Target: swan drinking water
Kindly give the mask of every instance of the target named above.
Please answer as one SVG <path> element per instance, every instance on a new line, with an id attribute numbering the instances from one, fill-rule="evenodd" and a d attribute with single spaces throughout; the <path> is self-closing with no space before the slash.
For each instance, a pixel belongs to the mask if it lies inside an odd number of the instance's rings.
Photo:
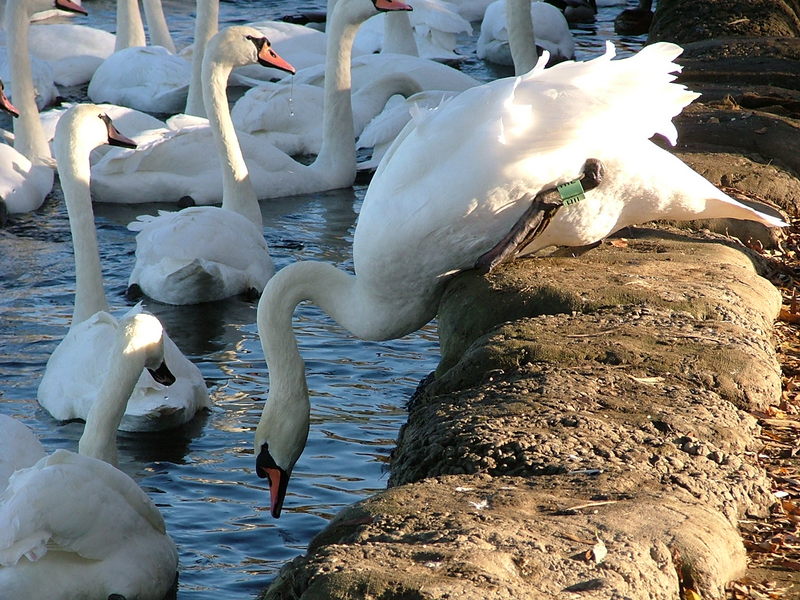
<path id="1" fill-rule="evenodd" d="M 164 386 L 176 381 L 164 364 L 164 335 L 160 322 L 152 315 L 137 313 L 122 318 L 109 345 L 102 349 L 109 357 L 103 382 L 88 415 L 77 453 L 59 449 L 48 457 L 28 428 L 13 419 L 0 415 L 0 454 L 4 457 L 16 452 L 17 465 L 7 484 L 0 478 L 0 519 L 0 587 L 4 598 L 58 598 L 64 600 L 120 597 L 143 600 L 162 600 L 175 579 L 178 557 L 175 545 L 167 533 L 162 516 L 149 498 L 130 477 L 117 469 L 116 433 L 128 399 L 143 370 L 147 370 Z M 12 444 L 25 444 L 26 452 L 4 446 Z"/>
<path id="2" fill-rule="evenodd" d="M 38 392 L 39 403 L 58 420 L 86 419 L 105 379 L 109 363 L 107 349 L 118 334 L 120 322 L 108 312 L 109 308 L 104 289 L 89 187 L 89 154 L 93 148 L 110 141 L 125 144 L 133 143 L 118 134 L 100 108 L 86 103 L 71 107 L 57 124 L 54 148 L 57 159 L 60 179 L 69 216 L 75 256 L 76 284 L 74 311 L 69 331 L 49 358 Z M 207 408 L 210 403 L 206 386 L 198 368 L 188 360 L 165 334 L 164 339 L 166 362 L 177 381 L 168 388 L 157 381 L 146 371 L 140 371 L 138 381 L 130 395 L 120 427 L 129 431 L 154 431 L 178 426 L 192 419 L 197 411 Z M 135 306 L 127 315 L 134 315 L 142 311 Z"/>
<path id="3" fill-rule="evenodd" d="M 537 237 L 526 242 L 525 253 L 553 245 L 581 246 L 595 242 L 623 227 L 659 218 L 678 219 L 729 217 L 754 220 L 771 226 L 783 225 L 782 221 L 736 202 L 648 138 L 659 132 L 674 143 L 677 135 L 671 119 L 698 95 L 673 82 L 679 46 L 657 42 L 629 58 L 616 60 L 610 43 L 605 55 L 588 62 L 565 62 L 545 70 L 546 55 L 531 72 L 521 77 L 502 79 L 467 90 L 438 109 L 417 117 L 401 132 L 379 166 L 364 199 L 354 235 L 353 254 L 355 276 L 322 262 L 298 262 L 282 269 L 268 282 L 258 306 L 258 328 L 269 372 L 270 390 L 254 437 L 257 475 L 269 479 L 272 516 L 280 516 L 291 471 L 303 450 L 308 435 L 310 406 L 304 367 L 292 329 L 292 313 L 299 302 L 309 299 L 355 336 L 367 340 L 395 339 L 418 329 L 434 317 L 444 285 L 453 274 L 471 267 L 505 237 L 542 191 L 577 178 L 590 157 L 603 166 L 603 180 L 580 201 L 561 208 Z"/>

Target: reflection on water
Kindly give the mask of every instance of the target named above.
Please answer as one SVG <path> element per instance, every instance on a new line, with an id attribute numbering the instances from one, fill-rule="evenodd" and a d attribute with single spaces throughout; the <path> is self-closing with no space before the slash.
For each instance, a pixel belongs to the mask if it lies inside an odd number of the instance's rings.
<path id="1" fill-rule="evenodd" d="M 385 463 L 405 414 L 404 406 L 420 379 L 435 367 L 439 353 L 433 326 L 399 340 L 381 343 L 356 341 L 311 304 L 299 306 L 295 321 L 301 351 L 306 361 L 313 413 L 308 445 L 296 468 L 281 519 L 273 520 L 268 513 L 268 490 L 253 472 L 252 438 L 268 388 L 268 378 L 255 323 L 256 303 L 234 299 L 202 306 L 172 307 L 145 300 L 145 307 L 161 319 L 174 342 L 201 368 L 214 403 L 211 412 L 175 431 L 147 435 L 121 434 L 119 440 L 121 468 L 137 480 L 160 508 L 180 552 L 179 599 L 248 598 L 269 582 L 283 562 L 304 551 L 308 542 L 340 508 L 386 486 Z M 48 357 L 65 333 L 72 311 L 74 271 L 68 221 L 58 185 L 52 196 L 39 212 L 15 218 L 0 236 L 0 411 L 19 418 L 35 430 L 50 452 L 58 448 L 76 449 L 83 424 L 55 422 L 36 402 L 36 389 Z M 328 261 L 350 270 L 352 234 L 364 187 L 262 203 L 265 232 L 277 269 L 299 259 Z M 130 307 L 124 295 L 133 261 L 133 235 L 125 225 L 141 213 L 156 213 L 158 205 L 94 206 L 107 294 L 114 313 L 121 314 Z M 222 24 L 239 23 L 323 6 L 324 2 L 252 2 L 243 0 L 221 3 Z M 194 1 L 169 0 L 164 3 L 172 30 L 180 47 L 191 38 Z M 582 59 L 602 52 L 603 39 L 611 36 L 611 16 L 605 13 L 597 23 L 576 29 Z M 91 17 L 74 20 L 113 30 L 115 3 L 110 0 L 87 2 Z M 484 80 L 508 73 L 495 72 L 474 58 L 465 62 L 464 69 Z M 619 41 L 629 53 L 641 46 L 641 38 Z M 473 52 L 475 39 L 463 39 L 463 52 Z"/>

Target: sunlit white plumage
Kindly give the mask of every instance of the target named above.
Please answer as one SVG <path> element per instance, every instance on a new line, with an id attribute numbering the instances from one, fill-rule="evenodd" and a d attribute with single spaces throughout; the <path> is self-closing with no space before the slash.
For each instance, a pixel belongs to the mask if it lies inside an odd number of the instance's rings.
<path id="1" fill-rule="evenodd" d="M 309 402 L 303 365 L 291 327 L 292 312 L 299 302 L 309 299 L 358 338 L 377 340 L 396 338 L 420 328 L 434 316 L 443 285 L 453 273 L 470 268 L 510 230 L 540 190 L 577 178 L 587 158 L 598 158 L 605 167 L 605 179 L 579 203 L 562 208 L 526 252 L 552 245 L 583 245 L 598 241 L 619 228 L 657 218 L 734 217 L 779 226 L 782 221 L 734 201 L 648 138 L 658 132 L 674 142 L 677 133 L 670 120 L 698 95 L 672 82 L 678 67 L 672 62 L 682 49 L 672 44 L 657 42 L 629 58 L 614 61 L 611 44 L 604 56 L 585 63 L 566 62 L 544 70 L 545 56 L 537 67 L 523 77 L 503 79 L 467 90 L 432 112 L 422 113 L 404 129 L 384 157 L 365 196 L 354 235 L 353 256 L 355 277 L 326 263 L 298 262 L 282 269 L 270 280 L 259 303 L 258 324 L 270 376 L 269 395 L 255 435 L 258 474 L 270 477 L 273 516 L 280 513 L 286 481 L 305 444 L 309 423 Z"/>
<path id="2" fill-rule="evenodd" d="M 104 350 L 110 357 L 102 386 L 89 416 L 76 453 L 61 449 L 48 456 L 38 456 L 34 450 L 26 457 L 33 462 L 17 467 L 0 498 L 0 586 L 6 598 L 57 598 L 68 600 L 109 597 L 113 594 L 143 600 L 161 600 L 174 582 L 177 565 L 177 551 L 166 530 L 162 516 L 149 498 L 130 477 L 116 468 L 116 432 L 129 395 L 143 368 L 156 369 L 164 362 L 163 331 L 157 319 L 151 315 L 140 313 L 123 317 L 116 334 Z M 0 420 L 0 433 L 14 432 L 15 438 L 0 438 L 0 455 L 11 451 L 6 446 L 23 438 L 29 444 L 33 433 L 24 434 L 6 417 Z"/>
<path id="3" fill-rule="evenodd" d="M 76 266 L 76 292 L 73 318 L 69 331 L 50 357 L 37 394 L 40 404 L 58 420 L 86 419 L 102 385 L 109 367 L 108 347 L 119 331 L 120 321 L 111 315 L 104 291 L 89 189 L 89 153 L 95 147 L 109 140 L 106 125 L 99 117 L 102 111 L 94 105 L 75 105 L 58 123 L 54 145 L 62 188 L 70 219 Z M 166 364 L 177 379 L 175 383 L 167 387 L 158 382 L 145 370 L 140 370 L 138 380 L 130 395 L 120 427 L 130 431 L 153 431 L 175 427 L 187 422 L 210 404 L 206 387 L 198 368 L 188 360 L 165 334 L 163 343 Z M 130 310 L 125 319 L 142 312 L 138 306 Z"/>

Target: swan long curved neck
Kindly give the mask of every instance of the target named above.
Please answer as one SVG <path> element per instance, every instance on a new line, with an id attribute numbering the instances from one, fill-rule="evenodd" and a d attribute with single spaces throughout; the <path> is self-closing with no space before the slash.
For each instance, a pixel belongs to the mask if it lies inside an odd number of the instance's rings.
<path id="1" fill-rule="evenodd" d="M 414 35 L 408 11 L 392 11 L 384 14 L 384 30 L 383 47 L 382 52 L 404 54 L 414 56 L 420 56 Z"/>
<path id="2" fill-rule="evenodd" d="M 519 76 L 528 72 L 536 65 L 538 58 L 536 48 L 533 21 L 531 14 L 531 0 L 506 0 L 506 23 L 509 45 L 515 70 L 515 75 Z"/>
<path id="3" fill-rule="evenodd" d="M 341 0 L 334 5 L 326 33 L 327 37 L 324 92 L 323 139 L 319 154 L 310 167 L 319 168 L 328 173 L 336 173 L 343 176 L 351 173 L 354 178 L 356 161 L 351 94 L 351 74 L 350 70 L 353 42 L 359 26 L 369 14 L 357 15 L 347 9 L 353 4 Z"/>
<path id="4" fill-rule="evenodd" d="M 117 0 L 116 24 L 117 28 L 115 43 L 115 52 L 126 48 L 144 46 L 146 45 L 146 40 L 144 26 L 139 8 L 138 0 Z"/>
<path id="5" fill-rule="evenodd" d="M 40 119 L 35 97 L 35 91 L 32 75 L 31 58 L 29 52 L 29 25 L 30 19 L 25 0 L 10 0 L 6 6 L 5 27 L 7 38 L 6 50 L 12 79 L 10 87 L 14 103 L 20 114 L 14 121 L 14 131 L 15 135 L 14 148 L 29 159 L 34 164 L 48 164 L 52 155 Z"/>
<path id="6" fill-rule="evenodd" d="M 298 262 L 282 269 L 272 277 L 265 288 L 258 306 L 257 321 L 259 334 L 268 368 L 270 383 L 269 395 L 257 429 L 256 440 L 265 439 L 263 432 L 274 422 L 290 424 L 271 437 L 270 448 L 274 456 L 292 456 L 291 464 L 280 465 L 290 471 L 301 452 L 308 432 L 309 404 L 304 364 L 292 328 L 292 316 L 297 305 L 304 300 L 310 300 L 347 329 L 359 315 L 356 293 L 356 278 L 327 263 L 315 262 Z"/>
<path id="7" fill-rule="evenodd" d="M 220 51 L 221 38 L 217 36 L 209 42 L 202 64 L 203 90 L 203 97 L 210 125 L 219 154 L 223 177 L 223 189 L 222 208 L 244 215 L 260 228 L 263 224 L 260 208 L 238 140 L 231 117 L 226 92 L 227 82 L 234 65 L 217 57 L 224 56 Z"/>
<path id="8" fill-rule="evenodd" d="M 143 6 L 148 29 L 150 36 L 150 44 L 155 45 L 162 46 L 172 53 L 176 54 L 176 48 L 167 24 L 162 5 L 161 0 L 143 0 Z"/>
<path id="9" fill-rule="evenodd" d="M 203 117 L 207 116 L 203 99 L 202 70 L 203 59 L 208 42 L 218 30 L 219 8 L 219 0 L 198 0 L 197 2 L 192 61 L 192 72 L 185 110 L 185 114 Z"/>
<path id="10" fill-rule="evenodd" d="M 109 307 L 105 295 L 90 190 L 90 168 L 89 155 L 90 149 L 81 147 L 76 141 L 80 132 L 74 131 L 67 140 L 58 139 L 54 145 L 61 185 L 68 213 L 74 253 L 76 279 L 74 307 L 71 328 L 100 311 L 108 311 Z"/>
<path id="11" fill-rule="evenodd" d="M 127 348 L 129 340 L 121 334 L 111 350 L 111 359 L 103 382 L 87 415 L 84 430 L 79 442 L 78 450 L 80 454 L 101 460 L 117 466 L 117 430 L 122 420 L 130 395 L 142 373 L 145 361 L 141 351 L 132 351 Z"/>

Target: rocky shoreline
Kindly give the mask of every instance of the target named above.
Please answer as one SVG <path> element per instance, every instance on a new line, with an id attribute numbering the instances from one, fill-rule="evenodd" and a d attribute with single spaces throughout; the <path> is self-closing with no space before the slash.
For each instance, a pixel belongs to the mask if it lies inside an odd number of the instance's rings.
<path id="1" fill-rule="evenodd" d="M 390 488 L 341 512 L 312 542 L 307 554 L 288 563 L 263 597 L 278 599 L 568 598 L 599 599 L 723 598 L 726 584 L 744 573 L 747 558 L 736 524 L 744 515 L 765 516 L 774 500 L 768 480 L 756 460 L 758 425 L 748 411 L 763 410 L 780 399 L 781 381 L 770 330 L 781 304 L 780 294 L 765 278 L 765 262 L 741 241 L 760 247 L 778 243 L 774 233 L 729 221 L 713 225 L 739 239 L 663 226 L 631 228 L 576 258 L 563 251 L 516 261 L 487 276 L 465 272 L 450 282 L 438 315 L 443 359 L 434 377 L 415 395 L 390 466 Z M 705 95 L 678 118 L 679 156 L 713 182 L 742 197 L 773 202 L 793 216 L 800 198 L 797 107 L 800 86 L 800 43 L 800 7 L 796 1 L 661 0 L 651 30 L 651 40 L 669 39 L 685 45 L 683 82 Z"/>

